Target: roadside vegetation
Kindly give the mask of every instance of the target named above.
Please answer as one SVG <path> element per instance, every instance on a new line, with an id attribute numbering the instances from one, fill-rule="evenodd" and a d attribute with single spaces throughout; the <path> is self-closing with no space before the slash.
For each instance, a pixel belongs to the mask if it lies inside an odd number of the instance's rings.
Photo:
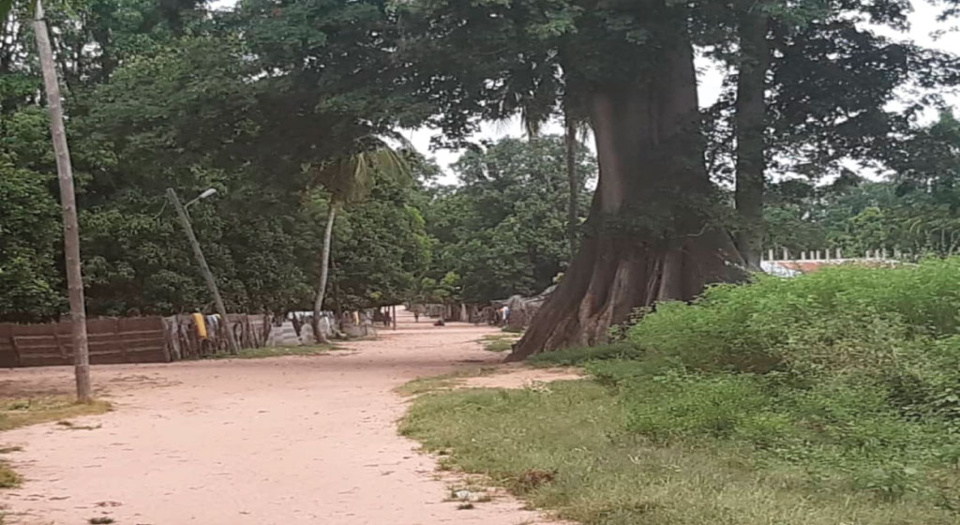
<path id="1" fill-rule="evenodd" d="M 35 397 L 0 397 L 0 432 L 35 424 L 57 421 L 63 424 L 66 418 L 104 413 L 111 410 L 111 405 L 104 401 L 97 401 L 87 404 L 76 403 L 73 397 L 67 396 L 39 396 Z M 23 478 L 0 456 L 0 488 L 15 488 L 19 486 Z M 20 446 L 5 446 L 0 449 L 0 455 L 20 451 Z M 0 523 L 3 523 L 1 515 Z"/>
<path id="2" fill-rule="evenodd" d="M 87 404 L 76 403 L 72 396 L 37 396 L 33 397 L 0 398 L 0 431 L 5 431 L 25 426 L 54 421 L 60 421 L 73 417 L 88 415 L 102 414 L 111 410 L 111 405 L 104 401 L 97 401 Z M 9 449 L 0 449 L 0 452 L 9 452 Z"/>
<path id="3" fill-rule="evenodd" d="M 545 388 L 512 391 L 474 390 L 432 394 L 416 399 L 402 432 L 423 442 L 427 450 L 446 453 L 445 465 L 483 475 L 564 518 L 591 524 L 886 524 L 931 525 L 959 522 L 960 509 L 960 259 L 928 260 L 916 266 L 879 269 L 843 267 L 789 280 L 761 277 L 752 285 L 713 287 L 695 304 L 666 303 L 623 332 L 621 341 L 609 346 L 544 354 L 533 359 L 536 365 L 582 365 L 594 380 L 554 383 Z M 525 483 L 529 472 L 553 473 L 537 483 Z"/>
<path id="4" fill-rule="evenodd" d="M 481 341 L 485 350 L 498 353 L 512 350 L 514 344 L 519 338 L 519 334 L 509 333 L 505 333 L 501 334 L 485 335 Z"/>
<path id="5" fill-rule="evenodd" d="M 225 353 L 217 354 L 211 357 L 215 359 L 258 359 L 275 357 L 296 356 L 315 356 L 323 354 L 336 348 L 334 345 L 310 345 L 308 346 L 286 346 L 270 347 L 250 348 L 240 349 L 237 355 Z"/>

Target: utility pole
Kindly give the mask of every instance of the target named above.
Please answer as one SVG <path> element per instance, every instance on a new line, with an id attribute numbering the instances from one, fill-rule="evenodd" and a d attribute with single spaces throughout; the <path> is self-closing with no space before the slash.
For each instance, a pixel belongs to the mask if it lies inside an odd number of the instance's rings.
<path id="1" fill-rule="evenodd" d="M 56 159 L 63 219 L 65 260 L 68 289 L 77 394 L 78 403 L 87 403 L 91 402 L 91 389 L 88 340 L 87 336 L 83 282 L 81 268 L 78 221 L 71 161 L 66 136 L 60 92 L 51 45 L 41 1 L 37 0 L 33 25 L 38 48 L 49 113 L 51 134 Z"/>
<path id="2" fill-rule="evenodd" d="M 239 348 L 228 322 L 224 304 L 213 275 L 206 261 L 189 219 L 186 209 L 181 203 L 176 193 L 172 188 L 167 188 L 167 196 L 176 209 L 179 219 L 193 251 L 209 290 L 214 298 L 216 309 L 222 319 L 222 324 L 225 330 L 228 344 L 231 353 L 235 355 L 239 353 Z"/>

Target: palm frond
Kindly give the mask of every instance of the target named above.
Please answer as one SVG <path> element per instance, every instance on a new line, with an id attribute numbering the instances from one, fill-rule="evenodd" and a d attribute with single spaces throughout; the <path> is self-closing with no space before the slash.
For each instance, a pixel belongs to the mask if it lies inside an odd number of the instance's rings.
<path id="1" fill-rule="evenodd" d="M 411 179 L 412 167 L 403 154 L 403 149 L 393 147 L 380 137 L 368 136 L 358 140 L 358 151 L 351 155 L 343 156 L 327 161 L 316 169 L 316 183 L 324 187 L 334 200 L 341 203 L 356 202 L 364 199 L 370 194 L 376 176 L 398 179 Z M 392 137 L 396 141 L 413 149 L 409 142 L 402 138 Z"/>

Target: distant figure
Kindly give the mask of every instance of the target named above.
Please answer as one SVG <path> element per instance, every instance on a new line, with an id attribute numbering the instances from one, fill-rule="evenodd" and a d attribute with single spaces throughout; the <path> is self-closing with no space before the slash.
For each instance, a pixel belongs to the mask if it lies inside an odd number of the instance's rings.
<path id="1" fill-rule="evenodd" d="M 414 319 L 415 317 L 415 322 L 418 323 L 419 321 L 419 313 L 416 309 L 413 311 Z"/>

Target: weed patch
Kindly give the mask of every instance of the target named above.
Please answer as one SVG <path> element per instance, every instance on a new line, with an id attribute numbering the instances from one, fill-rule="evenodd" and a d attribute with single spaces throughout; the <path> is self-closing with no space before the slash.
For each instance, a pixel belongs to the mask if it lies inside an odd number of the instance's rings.
<path id="1" fill-rule="evenodd" d="M 23 481 L 21 476 L 10 467 L 6 462 L 0 461 L 0 489 L 7 489 L 19 487 Z"/>
<path id="2" fill-rule="evenodd" d="M 468 368 L 437 376 L 420 378 L 408 382 L 395 389 L 396 392 L 406 396 L 415 396 L 433 392 L 452 389 L 462 380 L 469 377 L 476 377 L 490 375 L 498 372 L 498 368 L 493 366 L 485 366 L 487 367 Z"/>
<path id="3" fill-rule="evenodd" d="M 105 413 L 111 409 L 110 403 L 98 400 L 88 404 L 78 404 L 71 397 L 63 396 L 44 396 L 40 397 L 10 399 L 10 398 L 0 400 L 0 431 L 3 431 L 34 424 L 64 420 L 72 417 Z"/>
<path id="4" fill-rule="evenodd" d="M 779 464 L 765 467 L 751 448 L 728 442 L 655 441 L 626 428 L 632 412 L 615 390 L 588 380 L 552 384 L 550 394 L 529 390 L 467 390 L 420 396 L 401 425 L 401 433 L 422 442 L 428 451 L 450 451 L 444 458 L 446 467 L 486 476 L 491 482 L 523 496 L 531 505 L 556 511 L 559 517 L 591 525 L 633 525 L 641 522 L 668 525 L 736 524 L 833 525 L 840 523 L 871 525 L 944 525 L 956 523 L 956 515 L 907 485 L 900 498 L 878 498 L 874 492 L 845 484 L 843 490 L 822 490 L 800 470 Z"/>
<path id="5" fill-rule="evenodd" d="M 210 359 L 259 359 L 275 357 L 296 356 L 312 356 L 321 355 L 337 348 L 331 345 L 313 345 L 311 346 L 284 346 L 241 349 L 237 355 L 225 353 L 212 355 Z"/>
<path id="6" fill-rule="evenodd" d="M 482 338 L 481 342 L 483 345 L 485 350 L 497 353 L 511 351 L 515 342 L 520 338 L 516 335 L 512 334 L 498 334 L 494 335 L 487 335 Z"/>

